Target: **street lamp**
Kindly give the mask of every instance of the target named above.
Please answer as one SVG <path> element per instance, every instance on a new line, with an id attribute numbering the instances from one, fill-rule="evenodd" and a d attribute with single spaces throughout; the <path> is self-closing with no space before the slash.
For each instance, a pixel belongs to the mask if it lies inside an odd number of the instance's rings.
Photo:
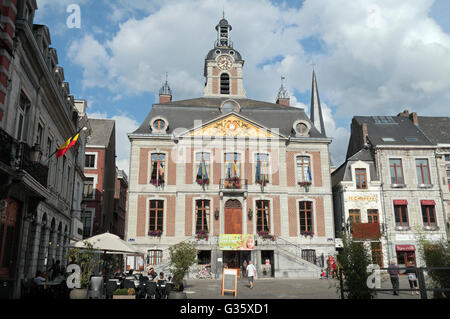
<path id="1" fill-rule="evenodd" d="M 40 146 L 40 144 L 36 144 L 31 148 L 30 153 L 30 160 L 33 162 L 40 162 L 42 156 L 42 152 Z"/>

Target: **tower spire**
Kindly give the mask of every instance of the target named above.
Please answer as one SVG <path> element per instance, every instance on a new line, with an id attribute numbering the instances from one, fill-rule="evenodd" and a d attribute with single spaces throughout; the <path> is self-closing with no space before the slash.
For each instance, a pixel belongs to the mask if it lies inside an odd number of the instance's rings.
<path id="1" fill-rule="evenodd" d="M 288 93 L 286 89 L 283 84 L 283 80 L 285 80 L 285 76 L 281 76 L 281 86 L 278 92 L 277 97 L 276 104 L 282 104 L 280 105 L 290 106 L 290 98 Z"/>
<path id="2" fill-rule="evenodd" d="M 161 104 L 171 102 L 172 98 L 172 92 L 170 87 L 168 83 L 168 74 L 166 71 L 166 77 L 165 81 L 159 91 L 159 103 Z"/>
<path id="3" fill-rule="evenodd" d="M 314 68 L 314 63 L 313 66 L 313 75 L 312 82 L 311 99 L 310 118 L 314 125 L 318 130 L 318 131 L 324 135 L 326 135 L 325 130 L 322 112 L 319 95 L 316 77 L 316 74 Z"/>

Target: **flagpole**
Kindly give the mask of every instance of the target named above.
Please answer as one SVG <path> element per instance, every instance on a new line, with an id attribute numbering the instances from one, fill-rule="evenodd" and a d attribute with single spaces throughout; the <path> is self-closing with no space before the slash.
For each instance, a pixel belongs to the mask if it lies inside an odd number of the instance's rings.
<path id="1" fill-rule="evenodd" d="M 48 157 L 46 161 L 48 165 L 48 161 L 52 158 L 51 157 L 56 154 L 61 146 L 59 147 L 50 155 Z M 72 141 L 74 137 L 82 131 L 85 127 L 84 125 L 83 127 L 82 127 L 72 136 L 71 137 L 71 141 Z"/>

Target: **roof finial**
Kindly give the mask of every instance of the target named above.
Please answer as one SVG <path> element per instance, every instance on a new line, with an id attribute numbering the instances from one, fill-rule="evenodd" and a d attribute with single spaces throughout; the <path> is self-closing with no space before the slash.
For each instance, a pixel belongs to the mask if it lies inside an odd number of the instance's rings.
<path id="1" fill-rule="evenodd" d="M 313 71 L 314 71 L 316 64 L 315 65 L 314 60 L 312 57 L 311 67 L 312 65 Z"/>
<path id="2" fill-rule="evenodd" d="M 223 7 L 223 19 L 225 19 L 225 15 L 224 6 Z"/>
<path id="3" fill-rule="evenodd" d="M 284 88 L 283 84 L 283 80 L 285 80 L 285 76 L 281 75 L 281 86 L 278 93 L 277 97 L 277 101 L 279 99 L 284 99 L 289 98 L 288 92 L 287 92 L 286 88 Z"/>

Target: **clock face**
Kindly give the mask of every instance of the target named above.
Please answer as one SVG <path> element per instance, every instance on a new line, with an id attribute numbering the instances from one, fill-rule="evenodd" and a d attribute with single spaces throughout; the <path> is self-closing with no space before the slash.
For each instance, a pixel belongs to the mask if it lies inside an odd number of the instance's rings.
<path id="1" fill-rule="evenodd" d="M 224 70 L 230 70 L 233 62 L 231 57 L 227 56 L 221 56 L 218 60 L 218 65 L 219 69 Z"/>

